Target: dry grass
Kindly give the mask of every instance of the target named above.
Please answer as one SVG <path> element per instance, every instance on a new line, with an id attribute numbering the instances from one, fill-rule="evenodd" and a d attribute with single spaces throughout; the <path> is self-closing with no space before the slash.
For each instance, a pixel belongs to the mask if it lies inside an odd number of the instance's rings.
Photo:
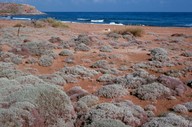
<path id="1" fill-rule="evenodd" d="M 32 22 L 32 23 L 35 28 L 42 28 L 46 26 L 47 25 L 43 22 L 38 20 L 34 22 Z"/>
<path id="2" fill-rule="evenodd" d="M 140 37 L 144 34 L 144 30 L 140 28 L 123 28 L 125 29 L 120 29 L 112 31 L 114 33 L 116 33 L 122 35 L 130 34 L 130 33 L 134 35 L 136 37 Z"/>
<path id="3" fill-rule="evenodd" d="M 58 28 L 68 28 L 68 26 L 60 21 L 57 20 L 52 18 L 49 18 L 41 20 L 47 23 L 53 27 Z"/>
<path id="4" fill-rule="evenodd" d="M 42 28 L 48 26 L 50 26 L 56 28 L 68 28 L 68 25 L 65 24 L 60 21 L 56 20 L 52 18 L 45 18 L 47 19 L 36 20 L 29 22 L 25 22 L 25 25 L 28 26 L 36 28 Z"/>
<path id="5" fill-rule="evenodd" d="M 13 26 L 14 27 L 20 27 L 24 26 L 20 23 L 18 23 Z"/>

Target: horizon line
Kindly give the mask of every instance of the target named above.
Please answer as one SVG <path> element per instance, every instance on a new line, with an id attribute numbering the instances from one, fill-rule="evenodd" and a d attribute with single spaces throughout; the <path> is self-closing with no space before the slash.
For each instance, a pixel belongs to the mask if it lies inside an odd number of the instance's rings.
<path id="1" fill-rule="evenodd" d="M 192 13 L 192 12 L 186 12 L 184 11 L 182 12 L 183 11 L 179 12 L 180 11 L 176 12 L 172 11 L 168 12 L 154 11 L 145 11 L 147 12 L 143 11 L 41 11 L 44 12 L 49 12 L 47 13 L 52 12 L 59 12 L 74 13 Z"/>

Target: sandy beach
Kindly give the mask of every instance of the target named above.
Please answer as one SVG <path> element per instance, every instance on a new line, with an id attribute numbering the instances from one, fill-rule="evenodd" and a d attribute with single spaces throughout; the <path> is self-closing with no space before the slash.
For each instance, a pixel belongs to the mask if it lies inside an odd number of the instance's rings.
<path id="1" fill-rule="evenodd" d="M 69 28 L 56 28 L 49 26 L 38 28 L 33 27 L 24 21 L 18 21 L 0 20 L 0 68 L 4 71 L 3 63 L 11 64 L 11 66 L 7 65 L 9 69 L 14 68 L 18 73 L 14 73 L 14 78 L 12 78 L 0 71 L 0 77 L 6 77 L 12 80 L 19 75 L 33 75 L 43 80 L 58 85 L 70 98 L 75 109 L 76 104 L 81 97 L 87 95 L 93 95 L 98 97 L 96 104 L 118 102 L 127 100 L 131 101 L 136 105 L 140 106 L 144 109 L 148 105 L 152 105 L 156 108 L 152 117 L 157 117 L 165 113 L 173 112 L 188 119 L 192 117 L 191 109 L 187 111 L 173 109 L 173 107 L 179 104 L 184 104 L 192 101 L 192 70 L 192 28 L 166 27 L 132 26 L 108 25 L 69 23 L 65 23 Z M 124 29 L 143 29 L 142 37 L 136 37 L 131 34 L 121 35 L 112 32 L 115 30 L 121 30 Z M 122 86 L 125 91 L 124 95 L 122 88 L 116 87 L 112 88 L 112 91 L 109 90 L 109 94 L 102 91 L 102 88 L 114 84 Z M 78 86 L 80 93 L 75 93 L 71 94 L 70 90 Z M 13 27 L 18 24 L 23 24 L 24 27 L 21 27 L 19 36 L 17 37 L 18 27 Z M 67 76 L 60 79 L 56 75 L 65 73 Z M 77 115 L 82 116 L 82 114 L 76 110 Z M 77 122 L 77 126 L 82 126 L 81 122 Z M 131 126 L 141 126 L 141 124 L 134 124 Z M 111 89 L 107 87 L 105 90 Z M 54 79 L 50 77 L 57 77 Z M 10 75 L 13 75 L 12 71 Z"/>

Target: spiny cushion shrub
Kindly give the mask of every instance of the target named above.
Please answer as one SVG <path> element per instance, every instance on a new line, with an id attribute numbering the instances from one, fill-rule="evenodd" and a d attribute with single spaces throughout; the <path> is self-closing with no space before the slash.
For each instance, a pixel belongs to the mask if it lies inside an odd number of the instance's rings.
<path id="1" fill-rule="evenodd" d="M 179 113 L 187 113 L 188 111 L 188 110 L 185 105 L 179 104 L 176 105 L 172 108 L 174 112 Z"/>
<path id="2" fill-rule="evenodd" d="M 187 108 L 189 112 L 192 112 L 192 101 L 190 102 L 184 103 L 183 105 Z"/>
<path id="3" fill-rule="evenodd" d="M 78 94 L 80 95 L 84 95 L 86 96 L 81 97 L 77 103 L 76 102 L 74 107 L 77 113 L 79 114 L 83 114 L 88 111 L 91 107 L 95 105 L 99 102 L 99 98 L 97 96 L 91 95 L 86 95 L 87 93 L 83 94 Z"/>
<path id="4" fill-rule="evenodd" d="M 136 95 L 139 98 L 145 100 L 155 100 L 161 97 L 167 97 L 171 95 L 171 90 L 163 85 L 159 83 L 153 82 L 155 83 L 144 85 L 143 85 L 134 90 L 132 94 Z"/>
<path id="5" fill-rule="evenodd" d="M 150 53 L 152 57 L 152 61 L 157 61 L 164 62 L 168 60 L 169 60 L 167 51 L 165 49 L 161 48 L 154 48 L 156 49 L 152 49 L 150 52 L 152 53 Z"/>
<path id="6" fill-rule="evenodd" d="M 43 81 L 53 84 L 57 85 L 62 86 L 66 84 L 66 82 L 64 78 L 58 74 L 55 73 L 53 74 L 42 75 L 38 76 L 42 79 L 43 79 Z"/>
<path id="7" fill-rule="evenodd" d="M 11 58 L 11 60 L 14 64 L 18 64 L 17 65 L 22 63 L 22 59 L 23 60 L 21 56 L 13 55 L 15 56 Z"/>
<path id="8" fill-rule="evenodd" d="M 78 44 L 75 48 L 75 51 L 90 51 L 91 50 L 89 46 L 88 46 L 83 43 Z"/>
<path id="9" fill-rule="evenodd" d="M 181 80 L 177 78 L 172 77 L 163 75 L 161 75 L 158 79 L 159 82 L 165 86 L 171 89 L 173 95 L 177 95 L 182 96 L 185 91 L 187 90 L 185 86 Z"/>
<path id="10" fill-rule="evenodd" d="M 124 96 L 124 95 L 128 94 L 128 90 L 124 88 L 120 85 L 116 84 L 112 84 L 114 85 L 107 85 L 100 88 L 96 93 L 96 95 L 108 98 L 112 98 Z"/>
<path id="11" fill-rule="evenodd" d="M 74 86 L 76 87 L 73 87 L 66 92 L 68 96 L 69 96 L 72 101 L 76 101 L 80 98 L 89 94 L 88 91 L 87 91 L 83 89 L 79 86 Z"/>
<path id="12" fill-rule="evenodd" d="M 58 43 L 59 44 L 63 43 L 63 40 L 59 37 L 51 37 L 51 39 L 49 39 L 49 42 L 54 43 Z"/>
<path id="13" fill-rule="evenodd" d="M 86 127 L 132 127 L 127 125 L 126 125 L 119 120 L 109 119 L 101 119 L 103 120 L 94 121 L 89 125 L 84 126 Z"/>
<path id="14" fill-rule="evenodd" d="M 109 64 L 108 61 L 104 60 L 99 60 L 97 61 L 90 66 L 93 68 L 109 68 Z"/>
<path id="15" fill-rule="evenodd" d="M 146 71 L 142 69 L 137 69 L 136 71 L 130 74 L 123 76 L 116 77 L 116 79 L 114 81 L 115 83 L 120 84 L 124 87 L 127 88 L 135 89 L 136 88 L 140 87 L 140 86 L 152 83 L 157 79 L 154 75 L 151 75 Z"/>
<path id="16" fill-rule="evenodd" d="M 70 74 L 75 75 L 79 77 L 90 77 L 94 76 L 98 74 L 98 72 L 94 70 L 86 68 L 86 67 L 78 65 L 70 67 L 65 67 L 60 70 L 59 72 L 61 72 L 63 74 L 68 74 L 66 75 Z"/>
<path id="17" fill-rule="evenodd" d="M 61 56 L 72 56 L 73 55 L 73 51 L 65 49 L 58 54 Z"/>
<path id="18" fill-rule="evenodd" d="M 185 119 L 184 117 L 177 115 L 173 113 L 170 113 L 161 117 L 157 117 L 153 118 L 148 122 L 141 126 L 144 127 L 187 127 L 191 126 L 191 122 L 190 121 Z"/>
<path id="19" fill-rule="evenodd" d="M 85 96 L 79 99 L 79 101 L 81 101 L 85 103 L 88 107 L 90 107 L 97 104 L 99 102 L 99 98 L 96 96 L 92 95 L 88 95 L 86 96 Z"/>
<path id="20" fill-rule="evenodd" d="M 39 65 L 45 67 L 51 66 L 53 63 L 53 57 L 45 55 L 44 55 L 40 57 L 39 61 Z"/>
<path id="21" fill-rule="evenodd" d="M 13 80 L 3 79 L 1 77 L 0 82 L 4 84 L 0 84 L 2 89 L 4 89 L 5 90 L 0 90 L 0 96 L 1 94 L 0 103 L 1 106 L 0 111 L 0 125 L 3 126 L 36 126 L 34 125 L 43 126 L 52 126 L 57 125 L 61 122 L 66 124 L 63 124 L 68 127 L 73 127 L 75 117 L 74 110 L 70 100 L 68 96 L 60 88 L 53 85 L 48 84 L 44 82 L 40 83 L 34 83 L 35 81 L 30 81 L 26 83 L 32 83 L 34 84 L 27 84 L 23 85 L 18 82 L 17 81 Z"/>
<path id="22" fill-rule="evenodd" d="M 22 85 L 28 85 L 26 84 L 37 85 L 45 82 L 36 76 L 32 75 L 27 75 L 25 76 L 20 76 L 14 79 L 16 80 L 16 81 Z"/>
<path id="23" fill-rule="evenodd" d="M 52 44 L 45 42 L 30 42 L 28 43 L 22 44 L 21 47 L 23 50 L 27 50 L 30 54 L 38 56 L 49 54 L 51 53 L 54 47 L 53 44 Z"/>
<path id="24" fill-rule="evenodd" d="M 74 39 L 76 44 L 81 44 L 82 43 L 86 45 L 90 45 L 88 46 L 92 45 L 92 40 L 90 36 L 89 38 L 89 36 L 85 34 L 83 34 L 79 35 L 76 39 Z"/>
<path id="25" fill-rule="evenodd" d="M 113 82 L 115 78 L 115 76 L 110 74 L 104 74 L 98 78 L 97 81 L 102 82 Z"/>
<path id="26" fill-rule="evenodd" d="M 107 45 L 106 46 L 102 46 L 100 49 L 101 52 L 112 52 L 113 50 L 113 48 L 111 46 Z"/>
<path id="27" fill-rule="evenodd" d="M 3 78 L 1 77 L 5 78 L 12 79 L 16 78 L 20 76 L 24 76 L 27 74 L 25 73 L 20 71 L 12 68 L 8 69 L 0 69 L 0 78 Z"/>
<path id="28" fill-rule="evenodd" d="M 124 124 L 132 126 L 137 127 L 143 124 L 148 119 L 147 116 L 147 115 L 143 109 L 139 106 L 134 104 L 130 101 L 122 101 L 124 102 L 114 103 L 102 103 L 97 105 L 93 107 L 87 112 L 83 114 L 80 114 L 78 117 L 76 124 L 80 126 L 84 125 L 89 125 L 93 123 L 95 121 L 103 120 L 104 119 L 108 119 L 119 120 Z"/>
<path id="29" fill-rule="evenodd" d="M 192 57 L 192 52 L 187 52 L 187 51 L 183 53 L 180 55 L 187 57 Z"/>

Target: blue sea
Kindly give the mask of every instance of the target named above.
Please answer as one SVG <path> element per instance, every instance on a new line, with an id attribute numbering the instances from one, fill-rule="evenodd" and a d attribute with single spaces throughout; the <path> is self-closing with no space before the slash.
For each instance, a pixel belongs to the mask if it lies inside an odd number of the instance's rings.
<path id="1" fill-rule="evenodd" d="M 34 20 L 46 18 L 50 17 L 59 20 L 67 22 L 89 23 L 98 24 L 103 24 L 122 25 L 132 25 L 151 26 L 171 27 L 192 27 L 192 12 L 44 12 L 47 14 L 43 15 L 20 15 L 8 17 L 9 18 L 15 20 Z"/>

